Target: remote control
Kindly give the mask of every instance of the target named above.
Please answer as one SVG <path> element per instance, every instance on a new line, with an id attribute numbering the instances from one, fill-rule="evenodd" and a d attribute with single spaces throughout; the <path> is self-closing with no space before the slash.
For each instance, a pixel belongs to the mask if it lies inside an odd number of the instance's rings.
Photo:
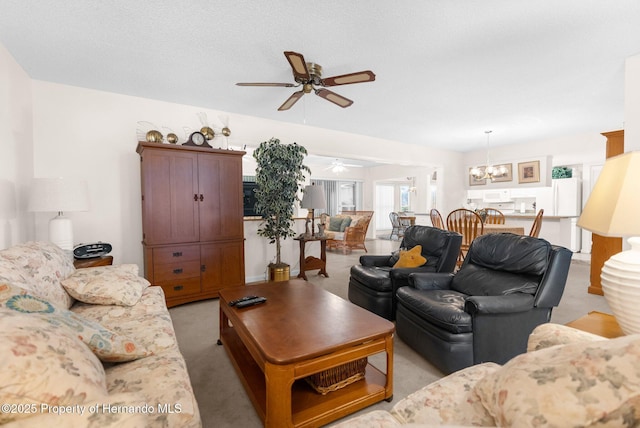
<path id="1" fill-rule="evenodd" d="M 257 297 L 253 299 L 240 302 L 235 305 L 238 308 L 242 308 L 259 304 L 266 302 L 267 299 L 264 297 Z"/>
<path id="2" fill-rule="evenodd" d="M 258 297 L 258 296 L 253 295 L 251 296 L 246 296 L 239 299 L 234 300 L 229 302 L 228 305 L 230 306 L 234 306 L 241 302 L 245 301 L 252 300 Z"/>

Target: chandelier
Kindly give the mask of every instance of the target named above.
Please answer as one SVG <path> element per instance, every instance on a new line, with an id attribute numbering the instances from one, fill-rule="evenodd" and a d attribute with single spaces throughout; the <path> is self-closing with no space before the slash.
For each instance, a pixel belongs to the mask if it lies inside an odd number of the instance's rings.
<path id="1" fill-rule="evenodd" d="M 491 165 L 489 155 L 489 137 L 492 131 L 489 130 L 484 132 L 487 136 L 487 158 L 486 165 L 482 167 L 475 166 L 470 170 L 470 174 L 474 179 L 478 180 L 489 179 L 492 181 L 497 178 L 505 176 L 509 172 L 505 166 L 495 166 Z"/>

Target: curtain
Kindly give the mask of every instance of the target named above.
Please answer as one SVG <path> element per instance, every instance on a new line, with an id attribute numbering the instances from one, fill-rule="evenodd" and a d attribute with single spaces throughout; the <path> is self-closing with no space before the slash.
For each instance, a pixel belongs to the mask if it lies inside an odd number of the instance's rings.
<path id="1" fill-rule="evenodd" d="M 318 213 L 318 215 L 325 211 L 330 216 L 338 214 L 339 209 L 338 202 L 338 197 L 339 185 L 338 181 L 330 180 L 324 180 L 312 179 L 310 183 L 317 185 L 322 186 L 324 190 L 326 199 L 326 210 L 316 210 Z"/>

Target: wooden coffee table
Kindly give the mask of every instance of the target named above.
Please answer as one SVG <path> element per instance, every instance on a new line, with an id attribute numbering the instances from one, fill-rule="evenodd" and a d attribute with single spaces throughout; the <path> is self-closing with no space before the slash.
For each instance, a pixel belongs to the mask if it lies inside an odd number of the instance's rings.
<path id="1" fill-rule="evenodd" d="M 224 346 L 258 414 L 266 427 L 316 427 L 337 419 L 380 401 L 392 399 L 393 383 L 393 342 L 394 324 L 306 281 L 297 279 L 283 282 L 267 283 L 220 290 L 220 341 Z M 307 376 L 366 357 L 386 352 L 386 371 L 382 371 L 371 364 L 367 365 L 365 378 L 340 389 L 322 395 L 311 388 L 303 379 Z M 249 295 L 265 296 L 268 302 L 258 305 L 239 309 L 229 306 L 227 302 Z"/>

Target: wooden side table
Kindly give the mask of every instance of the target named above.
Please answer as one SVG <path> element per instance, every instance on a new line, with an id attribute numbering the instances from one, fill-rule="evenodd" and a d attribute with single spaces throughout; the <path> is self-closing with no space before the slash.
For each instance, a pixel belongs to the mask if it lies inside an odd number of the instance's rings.
<path id="1" fill-rule="evenodd" d="M 85 268 L 97 267 L 102 266 L 108 266 L 113 264 L 113 256 L 107 255 L 109 256 L 103 256 L 84 259 L 74 259 L 74 266 L 76 269 Z"/>
<path id="2" fill-rule="evenodd" d="M 328 274 L 326 271 L 326 242 L 328 238 L 325 236 L 321 237 L 315 236 L 308 236 L 302 235 L 295 238 L 300 244 L 300 271 L 297 277 L 307 280 L 306 271 L 319 269 L 318 275 L 323 275 L 328 278 Z M 320 258 L 311 256 L 305 257 L 305 247 L 307 242 L 314 242 L 319 240 L 321 249 Z"/>
<path id="3" fill-rule="evenodd" d="M 608 338 L 617 338 L 615 337 L 625 336 L 613 315 L 597 311 L 591 311 L 586 315 L 576 320 L 570 322 L 566 324 L 567 326 L 591 333 Z"/>

